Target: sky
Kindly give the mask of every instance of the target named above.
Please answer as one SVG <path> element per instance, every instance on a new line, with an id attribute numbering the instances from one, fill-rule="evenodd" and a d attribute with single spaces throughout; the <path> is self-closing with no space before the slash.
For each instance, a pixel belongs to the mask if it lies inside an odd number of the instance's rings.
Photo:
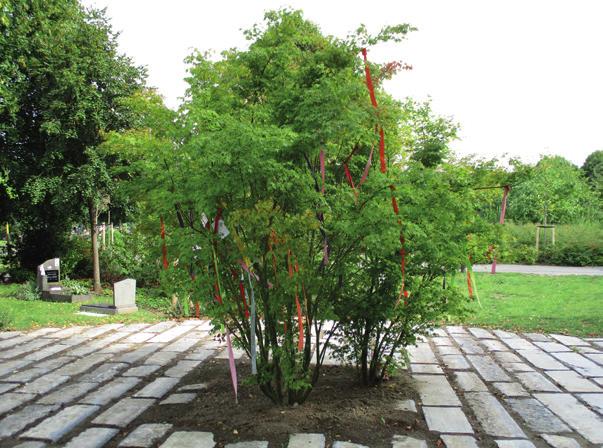
<path id="1" fill-rule="evenodd" d="M 461 127 L 459 138 L 452 146 L 457 154 L 500 159 L 516 157 L 533 164 L 543 154 L 561 155 L 581 167 L 588 154 L 603 147 L 603 58 L 600 53 L 603 42 L 603 2 L 598 0 L 349 0 L 227 0 L 215 1 L 189 0 L 83 0 L 84 5 L 106 8 L 115 30 L 120 31 L 119 43 L 121 51 L 132 57 L 136 63 L 148 67 L 148 84 L 157 88 L 169 107 L 176 108 L 186 89 L 184 59 L 194 49 L 220 51 L 231 47 L 246 48 L 247 42 L 240 31 L 262 21 L 264 11 L 284 7 L 303 10 L 307 18 L 320 26 L 323 33 L 343 37 L 363 23 L 374 33 L 384 26 L 408 22 L 419 29 L 400 44 L 382 44 L 369 50 L 369 57 L 376 62 L 401 60 L 414 66 L 412 71 L 403 71 L 385 85 L 388 92 L 397 98 L 431 99 L 433 109 L 437 114 L 452 117 Z"/>

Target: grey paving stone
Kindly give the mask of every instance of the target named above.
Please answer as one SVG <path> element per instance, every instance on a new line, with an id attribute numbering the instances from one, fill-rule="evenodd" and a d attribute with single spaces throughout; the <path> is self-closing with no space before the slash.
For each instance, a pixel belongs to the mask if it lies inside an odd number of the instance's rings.
<path id="1" fill-rule="evenodd" d="M 560 392 L 560 389 L 558 388 L 541 374 L 537 372 L 522 372 L 514 374 L 519 380 L 527 389 L 531 391 L 542 392 Z"/>
<path id="2" fill-rule="evenodd" d="M 128 435 L 118 446 L 122 448 L 148 448 L 153 446 L 156 442 L 164 437 L 171 429 L 173 425 L 165 423 L 163 424 L 158 423 L 156 424 L 144 424 L 139 426 L 131 432 Z"/>
<path id="3" fill-rule="evenodd" d="M 589 345 L 587 346 L 572 346 L 572 349 L 576 352 L 583 354 L 585 354 L 588 358 L 590 354 L 597 356 L 599 355 L 603 355 L 602 351 L 596 348 Z"/>
<path id="4" fill-rule="evenodd" d="M 559 360 L 565 363 L 582 375 L 588 377 L 599 377 L 603 376 L 603 367 L 596 364 L 592 361 L 577 353 L 570 352 L 572 353 L 553 353 L 552 355 Z"/>
<path id="5" fill-rule="evenodd" d="M 98 353 L 106 353 L 114 355 L 125 353 L 131 350 L 137 346 L 135 344 L 123 343 L 117 343 L 115 344 L 111 344 L 101 349 Z"/>
<path id="6" fill-rule="evenodd" d="M 244 441 L 246 442 L 241 442 L 226 444 L 225 448 L 268 448 L 268 441 Z M 333 448 L 359 448 L 364 446 L 358 445 L 347 442 L 334 442 Z"/>
<path id="7" fill-rule="evenodd" d="M 505 397 L 526 397 L 531 395 L 518 383 L 494 382 L 496 383 L 491 383 L 498 392 Z"/>
<path id="8" fill-rule="evenodd" d="M 17 393 L 9 392 L 2 395 L 0 401 L 0 415 L 1 415 L 35 398 L 35 394 Z"/>
<path id="9" fill-rule="evenodd" d="M 511 398 L 506 401 L 514 411 L 521 416 L 531 430 L 542 433 L 550 433 L 569 432 L 570 430 L 564 423 L 542 404 L 538 401 L 532 398 Z"/>
<path id="10" fill-rule="evenodd" d="M 472 436 L 450 435 L 442 435 L 440 437 L 444 443 L 447 448 L 479 448 L 475 440 Z"/>
<path id="11" fill-rule="evenodd" d="M 452 335 L 453 338 L 460 347 L 462 351 L 466 354 L 483 354 L 484 350 L 477 340 L 473 339 L 472 337 L 460 335 Z"/>
<path id="12" fill-rule="evenodd" d="M 581 404 L 570 394 L 548 393 L 542 393 L 538 394 L 534 394 L 535 397 L 586 439 L 592 443 L 603 443 L 603 420 L 592 411 L 591 411 Z"/>
<path id="13" fill-rule="evenodd" d="M 91 327 L 81 326 L 71 326 L 73 327 L 66 328 L 53 333 L 51 336 L 53 338 L 66 338 L 82 332 Z"/>
<path id="14" fill-rule="evenodd" d="M 453 346 L 453 344 L 452 340 L 448 337 L 437 336 L 430 339 L 436 346 Z"/>
<path id="15" fill-rule="evenodd" d="M 190 402 L 194 400 L 198 395 L 194 393 L 175 393 L 168 396 L 167 398 L 160 402 L 160 405 L 177 404 L 185 404 Z"/>
<path id="16" fill-rule="evenodd" d="M 44 420 L 38 425 L 21 435 L 21 438 L 29 438 L 46 440 L 56 442 L 62 438 L 87 419 L 99 410 L 99 406 L 85 405 L 75 405 L 66 408 L 54 415 Z"/>
<path id="17" fill-rule="evenodd" d="M 518 337 L 517 334 L 509 332 L 502 330 L 496 330 L 492 331 L 500 338 L 503 339 L 516 338 Z"/>
<path id="18" fill-rule="evenodd" d="M 225 448 L 267 448 L 269 442 L 238 442 L 240 443 L 230 444 L 226 445 Z M 353 443 L 344 441 L 335 441 L 332 446 L 332 448 L 368 448 L 367 446 Z M 245 445 L 249 443 L 252 445 Z"/>
<path id="19" fill-rule="evenodd" d="M 581 445 L 574 439 L 567 437 L 555 435 L 550 435 L 544 434 L 540 436 L 552 447 L 555 448 L 581 448 Z"/>
<path id="20" fill-rule="evenodd" d="M 432 407 L 424 406 L 423 410 L 429 430 L 444 433 L 472 434 L 473 430 L 469 422 L 460 407 Z"/>
<path id="21" fill-rule="evenodd" d="M 592 380 L 596 383 L 601 386 L 603 386 L 603 377 L 599 378 L 592 378 Z"/>
<path id="22" fill-rule="evenodd" d="M 530 342 L 524 339 L 517 337 L 519 338 L 508 338 L 503 340 L 505 344 L 514 350 L 539 350 L 536 346 Z"/>
<path id="23" fill-rule="evenodd" d="M 19 336 L 22 336 L 22 333 L 17 331 L 2 331 L 4 332 L 0 332 L 0 340 L 4 340 L 12 338 Z"/>
<path id="24" fill-rule="evenodd" d="M 161 368 L 161 366 L 155 365 L 140 365 L 142 366 L 133 367 L 129 369 L 121 375 L 127 377 L 132 376 L 137 377 L 141 377 L 141 378 L 152 375 L 155 372 Z"/>
<path id="25" fill-rule="evenodd" d="M 213 448 L 215 444 L 212 433 L 208 432 L 179 431 L 173 433 L 159 448 Z"/>
<path id="26" fill-rule="evenodd" d="M 36 367 L 32 367 L 13 374 L 3 379 L 3 381 L 20 383 L 24 383 L 29 382 L 49 372 L 48 369 Z"/>
<path id="27" fill-rule="evenodd" d="M 141 380 L 135 377 L 121 377 L 115 379 L 87 395 L 87 396 L 80 400 L 80 403 L 99 405 L 105 405 L 114 400 L 118 399 L 138 384 Z"/>
<path id="28" fill-rule="evenodd" d="M 510 377 L 505 373 L 503 369 L 490 358 L 486 356 L 472 355 L 468 355 L 467 357 L 471 363 L 478 372 L 483 379 L 488 382 L 495 381 L 511 381 Z"/>
<path id="29" fill-rule="evenodd" d="M 93 424 L 113 426 L 124 428 L 135 419 L 156 402 L 156 400 L 152 399 L 125 398 L 115 404 L 97 417 L 92 422 Z"/>
<path id="30" fill-rule="evenodd" d="M 488 434 L 497 437 L 522 438 L 526 437 L 521 429 L 496 398 L 489 393 L 485 392 L 466 392 L 465 397 L 482 428 Z"/>
<path id="31" fill-rule="evenodd" d="M 37 403 L 44 404 L 67 404 L 72 402 L 79 398 L 91 390 L 98 387 L 97 383 L 74 382 L 76 383 L 67 385 L 41 398 Z"/>
<path id="32" fill-rule="evenodd" d="M 603 365 L 603 353 L 586 353 L 585 356 L 596 363 L 600 365 Z"/>
<path id="33" fill-rule="evenodd" d="M 496 360 L 500 363 L 519 363 L 523 362 L 523 359 L 519 357 L 515 354 L 511 352 L 505 351 L 501 351 L 503 352 L 494 352 L 493 354 Z"/>
<path id="34" fill-rule="evenodd" d="M 484 392 L 488 390 L 486 386 L 479 377 L 475 373 L 471 372 L 455 372 L 454 377 L 456 382 L 460 389 L 466 392 L 468 391 L 472 391 L 476 392 L 480 391 L 484 391 Z"/>
<path id="35" fill-rule="evenodd" d="M 436 346 L 436 349 L 439 354 L 443 356 L 448 355 L 453 355 L 462 356 L 461 352 L 457 347 L 451 346 Z"/>
<path id="36" fill-rule="evenodd" d="M 138 332 L 139 333 L 134 333 L 129 336 L 125 338 L 123 342 L 128 343 L 140 343 L 145 342 L 150 339 L 156 336 L 154 333 L 150 333 Z"/>
<path id="37" fill-rule="evenodd" d="M 562 344 L 572 346 L 589 346 L 588 342 L 584 341 L 584 340 L 577 337 L 563 335 L 555 334 L 550 334 L 550 338 L 551 337 L 556 340 Z"/>
<path id="38" fill-rule="evenodd" d="M 596 393 L 594 394 L 578 394 L 578 396 L 596 411 L 603 416 L 603 393 Z"/>
<path id="39" fill-rule="evenodd" d="M 28 406 L 17 412 L 7 416 L 4 419 L 0 420 L 0 439 L 12 436 L 38 420 L 44 417 L 58 409 L 58 406 L 54 405 L 42 405 L 34 404 Z"/>
<path id="40" fill-rule="evenodd" d="M 325 444 L 325 437 L 323 434 L 311 433 L 298 433 L 296 434 L 291 434 L 289 438 L 288 448 L 324 448 Z"/>
<path id="41" fill-rule="evenodd" d="M 170 342 L 191 330 L 191 326 L 178 325 L 167 330 L 155 336 L 148 341 L 158 343 L 163 343 Z"/>
<path id="42" fill-rule="evenodd" d="M 438 364 L 436 359 L 431 348 L 428 343 L 418 343 L 417 346 L 412 346 L 408 347 L 408 353 L 412 363 L 432 364 Z"/>
<path id="43" fill-rule="evenodd" d="M 479 342 L 490 352 L 494 352 L 498 351 L 507 352 L 509 349 L 506 345 L 501 342 L 502 341 L 491 339 L 484 339 Z"/>
<path id="44" fill-rule="evenodd" d="M 135 394 L 134 397 L 141 398 L 161 398 L 165 395 L 178 384 L 180 378 L 163 377 L 159 377 L 152 382 L 148 384 L 142 389 Z"/>
<path id="45" fill-rule="evenodd" d="M 0 394 L 10 391 L 19 386 L 19 384 L 13 383 L 0 383 Z"/>
<path id="46" fill-rule="evenodd" d="M 57 369 L 74 360 L 74 358 L 67 356 L 60 356 L 47 360 L 36 363 L 36 367 L 41 368 L 47 369 L 50 371 Z"/>
<path id="47" fill-rule="evenodd" d="M 71 363 L 67 364 L 54 372 L 55 374 L 60 375 L 66 375 L 71 376 L 78 375 L 85 372 L 95 366 L 104 362 L 110 358 L 112 354 L 104 354 L 96 353 L 87 356 L 83 358 L 77 360 Z"/>
<path id="48" fill-rule="evenodd" d="M 534 342 L 545 342 L 550 341 L 550 338 L 543 334 L 537 333 L 524 333 L 524 336 Z"/>
<path id="49" fill-rule="evenodd" d="M 394 409 L 406 412 L 417 412 L 417 409 L 415 401 L 411 399 L 407 399 L 405 400 L 401 400 L 397 401 L 394 405 Z"/>
<path id="50" fill-rule="evenodd" d="M 166 365 L 170 364 L 173 360 L 179 356 L 179 353 L 175 352 L 162 352 L 162 351 L 153 354 L 146 359 L 145 364 L 150 365 L 166 366 Z"/>
<path id="51" fill-rule="evenodd" d="M 44 347 L 40 350 L 35 351 L 25 356 L 24 359 L 32 361 L 39 361 L 47 358 L 61 352 L 68 350 L 69 346 L 62 344 L 56 343 L 53 345 Z"/>
<path id="52" fill-rule="evenodd" d="M 27 384 L 20 388 L 15 390 L 15 392 L 29 394 L 45 394 L 66 382 L 70 380 L 70 376 L 60 375 L 52 373 L 41 377 Z"/>
<path id="53" fill-rule="evenodd" d="M 137 349 L 130 352 L 124 354 L 120 356 L 115 359 L 116 362 L 124 362 L 129 364 L 133 364 L 143 359 L 148 357 L 157 351 L 162 346 L 158 344 L 150 344 L 146 343 L 141 347 Z M 144 364 L 156 364 L 153 362 L 151 362 L 147 359 Z"/>
<path id="54" fill-rule="evenodd" d="M 534 444 L 532 442 L 525 440 L 496 440 L 496 445 L 497 443 L 498 448 L 536 448 Z"/>
<path id="55" fill-rule="evenodd" d="M 431 330 L 434 336 L 439 336 L 446 337 L 447 335 L 446 331 L 442 328 L 435 328 Z"/>
<path id="56" fill-rule="evenodd" d="M 410 369 L 412 373 L 422 374 L 444 374 L 443 370 L 438 365 L 430 364 L 411 364 Z"/>
<path id="57" fill-rule="evenodd" d="M 523 351 L 521 350 L 517 352 L 530 363 L 536 367 L 540 369 L 547 370 L 567 370 L 569 369 L 551 356 L 541 351 Z"/>
<path id="58" fill-rule="evenodd" d="M 88 382 L 92 382 L 101 383 L 109 380 L 116 376 L 118 373 L 128 367 L 128 364 L 124 363 L 106 363 L 101 365 L 96 368 L 91 372 L 80 377 L 78 381 Z"/>
<path id="59" fill-rule="evenodd" d="M 461 406 L 460 402 L 445 376 L 439 375 L 412 375 L 417 390 L 421 398 L 422 404 L 428 406 Z"/>
<path id="60" fill-rule="evenodd" d="M 165 331 L 176 325 L 176 322 L 170 321 L 164 321 L 159 323 L 158 323 L 146 328 L 142 330 L 140 330 L 144 333 L 160 333 Z"/>
<path id="61" fill-rule="evenodd" d="M 448 355 L 442 356 L 442 360 L 444 364 L 448 369 L 455 370 L 462 370 L 469 369 L 470 367 L 464 356 L 459 354 L 460 355 Z"/>
<path id="62" fill-rule="evenodd" d="M 536 345 L 543 350 L 550 353 L 555 352 L 568 352 L 573 351 L 568 347 L 563 345 L 556 342 L 535 342 L 535 346 Z"/>
<path id="63" fill-rule="evenodd" d="M 169 369 L 164 372 L 164 375 L 168 377 L 180 378 L 186 375 L 199 365 L 201 364 L 201 361 L 195 360 L 181 360 L 175 365 Z"/>
<path id="64" fill-rule="evenodd" d="M 28 441 L 15 446 L 14 448 L 45 448 L 47 445 L 45 443 L 37 441 Z"/>
<path id="65" fill-rule="evenodd" d="M 597 385 L 583 377 L 574 371 L 568 370 L 570 371 L 547 371 L 546 374 L 565 389 L 570 392 L 603 392 L 603 389 Z"/>
<path id="66" fill-rule="evenodd" d="M 0 377 L 11 374 L 17 370 L 22 368 L 32 363 L 32 361 L 24 359 L 17 359 L 19 360 L 4 361 L 0 363 Z"/>
<path id="67" fill-rule="evenodd" d="M 188 336 L 183 337 L 168 345 L 161 350 L 166 351 L 172 351 L 181 353 L 187 351 L 195 345 L 200 342 L 200 339 L 192 338 Z"/>
<path id="68" fill-rule="evenodd" d="M 149 324 L 140 323 L 138 324 L 130 324 L 120 328 L 120 332 L 125 332 L 130 333 L 137 332 L 141 331 L 150 326 Z"/>
<path id="69" fill-rule="evenodd" d="M 100 448 L 106 445 L 119 431 L 118 429 L 106 428 L 88 428 L 77 436 L 71 439 L 65 446 L 65 448 Z"/>
<path id="70" fill-rule="evenodd" d="M 190 360 L 196 360 L 203 361 L 214 355 L 215 355 L 215 351 L 206 349 L 204 348 L 199 348 L 201 349 L 196 349 L 194 352 L 190 353 L 185 356 L 185 359 Z"/>
<path id="71" fill-rule="evenodd" d="M 491 333 L 487 330 L 480 328 L 468 328 L 468 331 L 474 336 L 479 339 L 496 339 L 496 337 Z"/>
<path id="72" fill-rule="evenodd" d="M 207 390 L 208 386 L 207 383 L 197 383 L 193 384 L 189 384 L 178 388 L 178 391 L 182 392 L 187 391 L 200 391 Z"/>
<path id="73" fill-rule="evenodd" d="M 467 334 L 467 331 L 461 326 L 447 326 L 446 328 L 449 334 Z"/>
<path id="74" fill-rule="evenodd" d="M 408 436 L 394 435 L 392 442 L 392 448 L 428 448 L 427 441 L 419 439 Z"/>
<path id="75" fill-rule="evenodd" d="M 5 350 L 0 353 L 0 356 L 5 359 L 8 359 L 24 355 L 35 350 L 39 349 L 44 346 L 52 343 L 52 341 L 47 339 L 37 339 L 17 346 L 9 350 Z"/>
<path id="76" fill-rule="evenodd" d="M 513 373 L 514 372 L 530 372 L 535 370 L 526 364 L 520 362 L 518 363 L 502 363 L 502 367 L 509 372 Z"/>

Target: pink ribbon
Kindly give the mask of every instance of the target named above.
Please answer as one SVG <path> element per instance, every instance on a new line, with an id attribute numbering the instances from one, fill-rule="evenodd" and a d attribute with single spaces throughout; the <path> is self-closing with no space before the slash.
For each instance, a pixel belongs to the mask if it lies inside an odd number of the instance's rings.
<path id="1" fill-rule="evenodd" d="M 227 332 L 227 346 L 229 361 L 229 366 L 231 377 L 235 398 L 236 403 L 238 403 L 238 388 L 237 375 L 232 344 L 231 339 L 230 332 Z"/>

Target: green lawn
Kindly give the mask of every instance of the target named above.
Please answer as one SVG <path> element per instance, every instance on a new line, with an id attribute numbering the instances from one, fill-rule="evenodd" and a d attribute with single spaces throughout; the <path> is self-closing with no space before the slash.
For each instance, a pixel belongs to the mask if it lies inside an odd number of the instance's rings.
<path id="1" fill-rule="evenodd" d="M 470 305 L 470 314 L 462 322 L 466 324 L 506 329 L 549 333 L 553 332 L 581 336 L 603 336 L 603 277 L 579 276 L 547 276 L 516 274 L 490 274 L 482 273 L 475 276 L 482 307 L 475 302 Z M 461 280 L 457 275 L 456 283 Z"/>
<path id="2" fill-rule="evenodd" d="M 1 330 L 11 329 L 22 330 L 48 326 L 55 327 L 63 327 L 73 325 L 90 325 L 119 322 L 155 322 L 166 318 L 160 313 L 139 307 L 139 311 L 135 313 L 103 317 L 88 316 L 77 314 L 80 304 L 49 302 L 40 300 L 28 301 L 15 299 L 14 295 L 19 285 L 0 285 L 0 325 L 4 315 L 8 316 L 9 323 L 7 328 Z"/>

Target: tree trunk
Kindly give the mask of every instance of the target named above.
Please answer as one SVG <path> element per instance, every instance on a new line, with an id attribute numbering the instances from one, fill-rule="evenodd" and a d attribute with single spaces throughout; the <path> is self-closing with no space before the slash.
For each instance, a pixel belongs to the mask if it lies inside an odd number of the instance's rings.
<path id="1" fill-rule="evenodd" d="M 93 289 L 94 293 L 100 294 L 102 292 L 100 278 L 99 254 L 98 243 L 98 232 L 97 227 L 98 213 L 98 209 L 93 202 L 90 202 L 88 207 L 89 211 L 89 215 L 91 228 L 91 237 L 93 264 Z"/>

